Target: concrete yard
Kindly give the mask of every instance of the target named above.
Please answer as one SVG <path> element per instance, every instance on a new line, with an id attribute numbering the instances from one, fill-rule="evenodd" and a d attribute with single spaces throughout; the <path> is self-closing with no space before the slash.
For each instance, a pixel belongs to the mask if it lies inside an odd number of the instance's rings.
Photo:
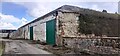
<path id="1" fill-rule="evenodd" d="M 6 39 L 2 39 L 0 40 L 5 41 L 6 45 L 5 43 L 5 49 L 4 54 L 53 54 L 51 53 L 38 48 L 32 46 L 27 43 L 26 43 L 21 40 L 12 40 Z"/>

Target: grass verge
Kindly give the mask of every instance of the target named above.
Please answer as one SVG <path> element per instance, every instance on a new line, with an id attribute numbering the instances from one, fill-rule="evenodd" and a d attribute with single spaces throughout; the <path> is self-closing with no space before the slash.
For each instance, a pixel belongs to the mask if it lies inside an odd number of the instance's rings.
<path id="1" fill-rule="evenodd" d="M 3 52 L 4 52 L 5 44 L 3 41 L 0 41 L 0 56 L 2 56 Z"/>

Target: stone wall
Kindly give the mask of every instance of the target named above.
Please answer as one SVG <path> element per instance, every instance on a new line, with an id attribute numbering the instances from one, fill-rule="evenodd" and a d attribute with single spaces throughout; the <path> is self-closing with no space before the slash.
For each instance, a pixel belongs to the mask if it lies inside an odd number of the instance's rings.
<path id="1" fill-rule="evenodd" d="M 78 17 L 77 18 L 78 14 L 76 13 L 68 13 L 58 12 L 58 14 L 56 22 L 56 30 L 57 28 L 56 32 L 57 36 L 56 34 L 56 41 L 57 45 L 61 45 L 60 46 L 62 45 L 62 41 L 63 41 L 62 37 L 67 37 L 70 36 L 68 37 L 73 36 L 78 36 L 78 28 L 77 30 L 78 26 L 78 21 L 77 23 Z"/>
<path id="2" fill-rule="evenodd" d="M 62 12 L 58 14 L 58 21 L 59 27 L 58 25 L 59 29 L 58 28 L 59 35 L 66 37 L 69 36 L 78 36 L 78 31 L 77 27 L 78 29 L 78 24 L 77 20 L 79 20 L 77 18 L 78 14 L 72 13 L 62 13 Z"/>
<path id="3" fill-rule="evenodd" d="M 109 47 L 116 48 L 120 48 L 120 41 L 119 43 L 120 39 L 120 38 L 116 37 L 112 37 L 108 38 L 110 37 L 106 38 L 73 38 L 69 37 L 71 38 L 63 38 L 63 46 L 70 48 L 75 48 L 82 49 L 80 48 L 89 49 L 91 47 L 96 46 L 100 46 Z"/>

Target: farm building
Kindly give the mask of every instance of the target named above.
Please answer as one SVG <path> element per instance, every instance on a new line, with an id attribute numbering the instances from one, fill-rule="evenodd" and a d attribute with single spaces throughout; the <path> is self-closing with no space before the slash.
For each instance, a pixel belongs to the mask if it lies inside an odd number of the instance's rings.
<path id="1" fill-rule="evenodd" d="M 118 25 L 119 20 L 118 18 L 118 14 L 112 14 L 102 11 L 104 12 L 101 12 L 89 9 L 86 9 L 74 6 L 67 5 L 63 5 L 65 6 L 62 6 L 51 12 L 43 16 L 38 18 L 31 22 L 19 28 L 17 31 L 13 32 L 10 34 L 10 38 L 21 38 L 33 40 L 38 40 L 42 42 L 44 42 L 50 45 L 60 45 L 60 46 L 62 45 L 73 46 L 74 42 L 75 41 L 77 41 L 73 38 L 79 38 L 83 37 L 81 38 L 87 37 L 91 38 L 93 36 L 100 36 L 115 37 L 115 38 L 120 36 L 120 31 L 118 30 L 119 24 Z M 85 42 L 89 42 L 89 43 L 91 42 L 87 41 Z M 85 41 L 84 39 L 83 41 Z"/>
<path id="2" fill-rule="evenodd" d="M 0 32 L 0 37 L 8 37 L 8 34 L 17 30 L 9 29 L 1 29 Z"/>

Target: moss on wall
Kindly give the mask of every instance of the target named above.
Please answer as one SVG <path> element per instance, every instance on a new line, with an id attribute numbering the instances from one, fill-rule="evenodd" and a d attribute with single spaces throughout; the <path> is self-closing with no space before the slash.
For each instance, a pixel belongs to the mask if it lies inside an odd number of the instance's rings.
<path id="1" fill-rule="evenodd" d="M 80 14 L 79 19 L 79 32 L 85 34 L 92 34 L 92 33 L 98 36 L 106 35 L 109 36 L 118 36 L 118 19 L 111 18 L 107 17 L 107 18 L 103 16 L 97 16 L 85 14 Z"/>

